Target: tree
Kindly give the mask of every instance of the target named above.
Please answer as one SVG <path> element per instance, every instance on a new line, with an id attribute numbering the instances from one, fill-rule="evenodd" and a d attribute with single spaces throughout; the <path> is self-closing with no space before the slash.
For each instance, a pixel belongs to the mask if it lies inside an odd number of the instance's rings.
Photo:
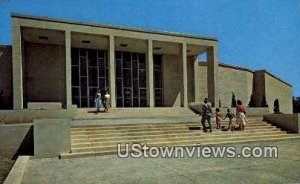
<path id="1" fill-rule="evenodd" d="M 231 107 L 236 107 L 236 101 L 234 93 L 232 91 L 232 98 Z"/>
<path id="2" fill-rule="evenodd" d="M 250 107 L 255 107 L 255 103 L 253 94 L 251 94 L 250 101 L 248 105 Z"/>
<path id="3" fill-rule="evenodd" d="M 279 114 L 280 112 L 279 101 L 277 98 L 274 102 L 274 110 L 273 108 L 274 114 Z"/>
<path id="4" fill-rule="evenodd" d="M 263 98 L 261 103 L 261 107 L 268 107 L 268 103 L 267 103 L 265 95 L 263 95 Z"/>
<path id="5" fill-rule="evenodd" d="M 293 97 L 293 113 L 300 113 L 300 97 Z"/>

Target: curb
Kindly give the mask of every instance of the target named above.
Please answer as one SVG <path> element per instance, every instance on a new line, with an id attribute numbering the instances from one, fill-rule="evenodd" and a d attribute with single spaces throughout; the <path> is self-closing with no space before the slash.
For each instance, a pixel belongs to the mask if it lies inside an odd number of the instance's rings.
<path id="1" fill-rule="evenodd" d="M 9 174 L 6 179 L 5 178 L 4 184 L 21 184 L 23 179 L 24 174 L 29 160 L 30 156 L 19 156 L 13 167 L 9 173 Z"/>

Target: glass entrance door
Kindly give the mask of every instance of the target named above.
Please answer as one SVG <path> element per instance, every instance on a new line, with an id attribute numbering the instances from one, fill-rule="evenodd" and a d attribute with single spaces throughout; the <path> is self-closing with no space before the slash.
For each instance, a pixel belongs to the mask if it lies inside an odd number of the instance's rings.
<path id="1" fill-rule="evenodd" d="M 94 107 L 94 101 L 97 89 L 100 89 L 102 94 L 108 87 L 108 70 L 107 51 L 89 49 L 73 48 L 72 49 L 72 103 L 78 105 L 76 106 L 81 108 L 88 107 Z"/>
<path id="2" fill-rule="evenodd" d="M 141 53 L 136 53 L 124 52 L 116 51 L 116 79 L 117 101 L 117 107 L 147 107 L 147 99 L 146 92 L 147 94 L 146 85 L 146 67 L 145 54 Z"/>

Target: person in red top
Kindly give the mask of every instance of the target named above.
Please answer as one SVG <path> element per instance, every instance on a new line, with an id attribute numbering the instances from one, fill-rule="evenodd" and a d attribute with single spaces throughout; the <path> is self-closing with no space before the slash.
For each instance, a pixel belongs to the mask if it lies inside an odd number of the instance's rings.
<path id="1" fill-rule="evenodd" d="M 236 121 L 239 126 L 241 130 L 244 130 L 246 123 L 245 108 L 240 100 L 237 100 L 237 110 Z"/>

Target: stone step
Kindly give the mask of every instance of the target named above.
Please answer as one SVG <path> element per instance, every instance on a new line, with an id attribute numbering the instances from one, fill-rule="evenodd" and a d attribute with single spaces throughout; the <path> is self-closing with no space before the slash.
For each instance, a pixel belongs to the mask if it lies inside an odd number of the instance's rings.
<path id="1" fill-rule="evenodd" d="M 71 129 L 72 132 L 78 131 L 89 130 L 104 129 L 102 130 L 121 129 L 136 129 L 145 128 L 149 128 L 172 127 L 183 127 L 198 126 L 202 126 L 201 123 L 193 122 L 191 123 L 168 123 L 146 124 L 142 124 L 138 125 L 138 124 L 133 125 L 129 124 L 123 125 L 107 125 L 89 126 L 72 126 Z M 248 123 L 247 126 L 266 125 L 271 125 L 265 122 L 250 122 L 252 123 Z M 224 126 L 228 126 L 228 122 L 222 122 L 221 125 Z M 215 123 L 213 123 L 213 126 L 215 126 Z"/>
<path id="2" fill-rule="evenodd" d="M 201 143 L 202 146 L 207 146 L 211 145 L 211 146 L 215 145 L 240 144 L 244 143 L 255 142 L 260 141 L 258 142 L 273 141 L 279 141 L 289 139 L 300 139 L 300 136 L 291 134 L 293 135 L 288 134 L 288 135 L 284 137 L 268 138 L 262 138 L 257 140 L 253 139 L 236 140 L 232 140 L 228 141 L 228 140 L 216 142 L 208 143 Z M 117 150 L 115 149 L 116 150 L 96 151 L 88 151 L 76 153 L 61 153 L 59 157 L 63 159 L 71 158 L 75 158 L 91 156 L 95 156 L 110 155 L 117 154 Z M 195 146 L 195 144 L 193 143 L 191 144 L 187 144 L 183 146 Z"/>
<path id="3" fill-rule="evenodd" d="M 200 120 L 200 119 L 199 117 L 199 121 L 195 122 L 196 121 L 190 122 L 185 122 L 187 121 L 179 122 L 162 122 L 152 123 L 154 122 L 148 123 L 136 123 L 118 124 L 109 124 L 109 120 L 108 123 L 104 124 L 96 125 L 75 125 L 70 128 L 74 129 L 87 128 L 104 127 L 108 127 L 106 128 L 113 127 L 132 127 L 139 126 L 137 127 L 148 126 L 158 126 L 175 125 L 180 125 L 197 124 L 201 125 Z M 251 120 L 253 119 L 249 120 L 248 121 L 249 124 L 256 123 L 267 123 L 267 122 L 260 120 Z M 221 123 L 224 124 L 228 124 L 228 120 L 222 120 Z M 214 119 L 213 118 L 212 123 L 215 123 Z M 235 122 L 235 119 L 232 121 Z M 93 120 L 91 121 L 96 121 L 94 120 Z"/>
<path id="4" fill-rule="evenodd" d="M 103 141 L 118 140 L 122 140 L 127 139 L 132 140 L 142 138 L 152 138 L 167 137 L 176 136 L 176 137 L 192 135 L 191 136 L 207 135 L 207 133 L 198 130 L 194 130 L 194 131 L 187 132 L 179 134 L 177 133 L 173 133 L 167 132 L 163 134 L 145 135 L 124 135 L 126 134 L 121 135 L 97 136 L 92 136 L 80 138 L 73 138 L 70 143 L 79 143 L 102 140 Z M 247 133 L 251 134 L 256 133 L 266 133 L 270 132 L 274 133 L 281 132 L 285 132 L 278 128 L 272 128 L 268 129 L 249 130 L 239 131 L 227 131 L 229 132 L 221 131 L 214 131 L 208 135 L 213 136 L 215 135 L 218 136 L 225 136 L 229 134 L 236 135 L 236 134 Z"/>
<path id="5" fill-rule="evenodd" d="M 181 134 L 180 133 L 190 132 L 193 130 L 185 129 L 168 129 L 166 130 L 162 129 L 158 129 L 156 130 L 141 130 L 129 131 L 125 130 L 111 131 L 102 131 L 104 132 L 96 131 L 87 133 L 87 132 L 76 134 L 71 134 L 71 139 L 76 138 L 99 136 L 104 136 L 113 135 L 120 136 L 125 134 L 126 135 L 133 135 L 131 136 L 140 135 L 144 135 L 163 134 L 169 132 Z M 246 127 L 245 131 L 246 130 L 257 129 L 264 129 L 277 128 L 274 126 L 258 126 L 254 127 Z M 215 131 L 219 131 L 221 130 L 215 129 L 212 130 Z"/>
<path id="6" fill-rule="evenodd" d="M 122 139 L 114 140 L 116 139 L 108 140 L 95 140 L 78 143 L 72 143 L 72 149 L 84 147 L 89 147 L 94 146 L 92 147 L 99 146 L 112 145 L 116 145 L 119 143 L 125 144 L 126 143 L 134 143 L 147 142 L 151 142 L 156 141 L 154 142 L 170 141 L 170 142 L 174 141 L 202 139 L 202 138 L 206 139 L 207 137 L 211 138 L 215 140 L 226 138 L 234 138 L 242 136 L 252 136 L 269 135 L 273 135 L 286 134 L 286 132 L 284 131 L 279 131 L 275 133 L 276 132 L 269 131 L 271 132 L 248 133 L 232 134 L 223 134 L 208 135 L 203 134 L 197 135 L 193 134 L 182 136 L 172 136 L 166 137 L 146 138 L 139 138 L 133 137 L 133 139 Z"/>
<path id="7" fill-rule="evenodd" d="M 154 108 L 111 108 L 108 113 L 95 113 L 95 108 L 79 109 L 78 108 L 77 113 L 74 119 L 86 119 L 113 118 L 117 118 L 138 117 L 155 117 L 159 116 L 163 117 L 172 116 L 196 116 L 189 108 L 179 107 L 163 107 L 161 108 L 158 107 Z"/>
<path id="8" fill-rule="evenodd" d="M 159 142 L 134 142 L 137 143 L 142 144 L 146 144 L 149 146 L 184 146 L 200 144 L 205 143 L 211 143 L 223 141 L 232 141 L 249 139 L 253 140 L 257 140 L 257 141 L 264 138 L 270 138 L 285 137 L 290 135 L 288 134 L 277 134 L 273 135 L 261 135 L 247 136 L 247 137 L 240 135 L 241 136 L 229 137 L 224 137 L 221 139 L 215 139 L 217 138 L 206 136 L 208 137 L 204 137 L 200 140 L 194 139 L 181 140 L 169 141 L 167 140 Z M 115 149 L 117 148 L 117 144 L 113 144 L 115 145 L 94 146 L 90 146 L 77 148 L 72 148 L 72 152 L 76 153 L 79 152 L 86 152 L 93 151 L 95 152 Z"/>
<path id="9" fill-rule="evenodd" d="M 146 131 L 163 130 L 175 130 L 173 129 L 179 130 L 183 130 L 183 129 L 187 130 L 201 127 L 198 125 L 187 125 L 185 126 L 154 126 L 132 127 L 124 127 L 106 128 L 96 127 L 93 129 L 83 129 L 71 130 L 71 134 L 74 135 L 79 135 L 84 133 L 88 134 L 98 132 L 114 132 L 125 131 L 129 132 L 136 131 L 143 131 L 148 130 Z M 273 125 L 267 124 L 249 124 L 248 123 L 247 128 L 254 127 L 270 127 Z M 213 125 L 213 128 L 216 128 L 216 125 Z M 226 125 L 225 127 L 227 127 Z"/>

